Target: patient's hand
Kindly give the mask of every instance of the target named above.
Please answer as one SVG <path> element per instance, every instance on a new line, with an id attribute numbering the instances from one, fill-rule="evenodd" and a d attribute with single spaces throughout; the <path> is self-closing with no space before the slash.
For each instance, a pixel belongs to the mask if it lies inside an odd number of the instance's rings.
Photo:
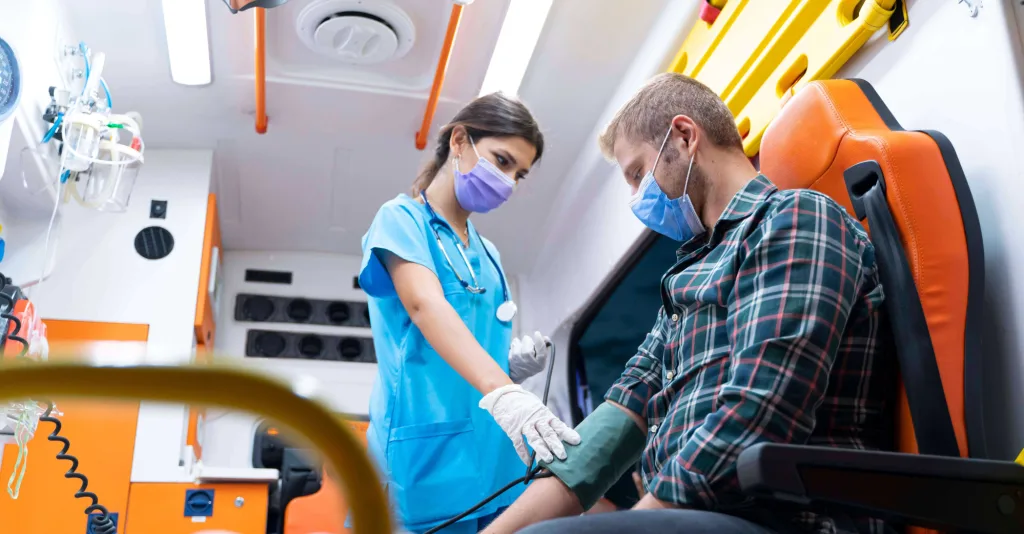
<path id="1" fill-rule="evenodd" d="M 605 498 L 602 498 L 589 510 L 584 514 L 589 515 L 614 512 L 618 511 L 618 509 L 612 502 Z"/>
<path id="2" fill-rule="evenodd" d="M 674 504 L 658 500 L 650 494 L 645 494 L 640 500 L 632 509 L 635 510 L 645 510 L 668 509 L 675 509 L 680 507 Z"/>
<path id="3" fill-rule="evenodd" d="M 639 497 L 642 498 L 646 495 L 646 489 L 645 489 L 641 475 L 636 471 L 632 471 L 632 479 L 634 483 Z"/>

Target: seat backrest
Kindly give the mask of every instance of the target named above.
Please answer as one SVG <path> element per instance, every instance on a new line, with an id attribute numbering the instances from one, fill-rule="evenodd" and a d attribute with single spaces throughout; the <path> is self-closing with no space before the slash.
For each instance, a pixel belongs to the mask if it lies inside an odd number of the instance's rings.
<path id="1" fill-rule="evenodd" d="M 351 530 L 345 528 L 343 519 L 346 508 L 344 494 L 338 483 L 325 471 L 322 480 L 321 489 L 313 494 L 294 499 L 288 505 L 285 511 L 284 527 L 283 534 L 345 534 Z M 350 428 L 361 437 L 365 447 L 368 422 L 349 421 Z"/>
<path id="2" fill-rule="evenodd" d="M 939 132 L 904 131 L 870 85 L 860 80 L 830 80 L 811 83 L 787 102 L 764 135 L 760 156 L 761 172 L 780 188 L 810 188 L 830 196 L 864 223 L 875 247 L 902 378 L 897 419 L 898 449 L 905 452 L 984 457 L 981 404 L 980 333 L 983 280 L 983 255 L 979 222 L 969 189 L 952 144 Z"/>

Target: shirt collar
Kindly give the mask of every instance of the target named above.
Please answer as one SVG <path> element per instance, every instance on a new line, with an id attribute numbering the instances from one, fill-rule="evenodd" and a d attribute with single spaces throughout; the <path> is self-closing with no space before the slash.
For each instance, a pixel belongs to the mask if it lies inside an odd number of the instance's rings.
<path id="1" fill-rule="evenodd" d="M 716 223 L 716 227 L 724 222 L 729 222 L 741 220 L 751 215 L 758 206 L 778 189 L 764 176 L 760 174 L 752 179 L 738 192 L 734 196 L 726 207 Z"/>

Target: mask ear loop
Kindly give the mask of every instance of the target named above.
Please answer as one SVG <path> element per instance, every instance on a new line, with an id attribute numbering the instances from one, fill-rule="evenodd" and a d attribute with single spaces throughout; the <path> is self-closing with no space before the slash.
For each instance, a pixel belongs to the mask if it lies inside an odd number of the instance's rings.
<path id="1" fill-rule="evenodd" d="M 454 172 L 457 178 L 459 174 L 463 174 L 461 171 L 461 156 L 453 151 L 452 161 L 454 168 Z M 473 145 L 473 141 L 471 137 L 466 131 L 466 136 L 470 141 L 471 145 Z M 476 151 L 475 146 L 473 146 L 474 151 Z"/>
<path id="2" fill-rule="evenodd" d="M 681 198 L 685 198 L 687 194 L 688 184 L 691 173 L 693 162 L 694 162 L 695 154 L 690 156 L 691 158 L 689 162 L 688 169 L 686 177 L 684 184 L 684 190 Z"/>
<path id="3" fill-rule="evenodd" d="M 672 131 L 672 127 L 671 124 L 666 133 L 657 155 L 653 166 L 649 172 L 644 177 L 630 201 L 630 205 L 632 205 L 639 201 L 642 196 L 645 189 L 650 186 L 650 182 L 654 182 L 656 184 L 655 172 L 662 156 L 665 147 Z M 656 186 L 659 190 L 660 190 L 660 186 Z"/>
<path id="4" fill-rule="evenodd" d="M 672 126 L 671 124 L 666 133 L 662 143 L 655 161 L 654 165 L 651 170 L 652 177 L 658 165 L 663 154 L 664 149 L 667 145 L 667 142 L 670 137 L 672 130 Z"/>

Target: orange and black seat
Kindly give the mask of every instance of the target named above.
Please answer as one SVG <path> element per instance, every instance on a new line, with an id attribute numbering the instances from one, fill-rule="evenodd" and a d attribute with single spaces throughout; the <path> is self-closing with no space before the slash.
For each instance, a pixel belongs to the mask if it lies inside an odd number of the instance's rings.
<path id="1" fill-rule="evenodd" d="M 344 494 L 340 487 L 326 471 L 321 474 L 321 486 L 316 492 L 292 499 L 285 507 L 282 534 L 344 534 L 351 531 L 345 527 L 343 518 L 346 512 Z M 350 421 L 349 424 L 353 431 L 362 439 L 365 447 L 368 423 L 364 421 Z"/>
<path id="2" fill-rule="evenodd" d="M 1024 468 L 1014 463 L 986 460 L 981 399 L 981 338 L 984 261 L 980 225 L 969 187 L 951 143 L 940 132 L 903 130 L 872 87 L 862 80 L 834 80 L 811 83 L 788 102 L 764 135 L 760 156 L 761 171 L 780 188 L 809 188 L 829 195 L 865 224 L 875 247 L 902 380 L 897 417 L 898 452 L 874 452 L 763 443 L 743 452 L 739 461 L 740 479 L 745 491 L 759 497 L 846 507 L 898 523 L 942 530 L 1002 533 L 1024 533 Z"/>

